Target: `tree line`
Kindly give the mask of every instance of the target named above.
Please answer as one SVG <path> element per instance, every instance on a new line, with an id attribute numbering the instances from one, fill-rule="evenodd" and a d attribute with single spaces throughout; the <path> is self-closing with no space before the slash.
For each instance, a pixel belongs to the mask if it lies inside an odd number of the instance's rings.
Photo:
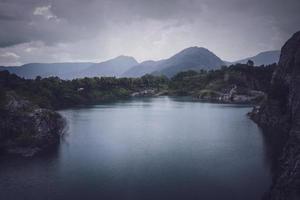
<path id="1" fill-rule="evenodd" d="M 164 76 L 156 76 L 148 74 L 139 78 L 126 78 L 104 77 L 98 77 L 67 80 L 63 80 L 57 77 L 42 78 L 38 76 L 34 79 L 25 79 L 9 73 L 8 71 L 0 71 L 0 102 L 4 100 L 5 92 L 9 91 L 13 91 L 43 108 L 59 109 L 81 104 L 90 104 L 102 101 L 116 99 L 126 98 L 130 97 L 132 93 L 153 88 L 157 92 L 162 91 L 166 91 L 171 95 L 195 95 L 201 91 L 206 90 L 222 92 L 234 85 L 242 89 L 250 89 L 264 91 L 268 90 L 272 74 L 276 64 L 265 66 L 261 66 L 257 67 L 249 64 L 236 64 L 227 67 L 225 66 L 220 69 L 214 70 L 187 71 L 178 73 L 170 79 Z"/>

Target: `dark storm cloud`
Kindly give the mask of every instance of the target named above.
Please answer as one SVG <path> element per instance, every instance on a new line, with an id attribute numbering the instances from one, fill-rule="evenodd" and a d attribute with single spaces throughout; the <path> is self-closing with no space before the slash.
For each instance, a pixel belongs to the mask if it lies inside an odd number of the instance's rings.
<path id="1" fill-rule="evenodd" d="M 4 47 L 30 41 L 41 40 L 47 43 L 91 37 L 100 32 L 108 26 L 112 26 L 118 23 L 130 23 L 134 20 L 154 19 L 159 20 L 164 20 L 172 18 L 176 18 L 179 20 L 184 20 L 190 18 L 196 13 L 201 11 L 201 4 L 198 4 L 191 0 L 184 1 L 180 0 L 155 0 L 151 1 L 127 0 L 122 0 L 118 1 L 114 0 L 61 0 L 43 1 L 37 0 L 21 1 L 17 0 L 7 1 L 0 0 L 0 25 L 4 28 L 0 30 L 0 46 Z M 58 20 L 49 20 L 45 15 L 50 13 Z M 36 9 L 44 9 L 42 14 L 35 14 Z"/>
<path id="2" fill-rule="evenodd" d="M 9 61 L 16 59 L 10 64 L 37 61 L 47 62 L 65 60 L 94 60 L 105 59 L 118 54 L 130 54 L 141 60 L 149 58 L 156 59 L 168 56 L 185 47 L 197 45 L 207 47 L 224 59 L 236 59 L 254 54 L 264 50 L 279 49 L 287 38 L 294 32 L 300 29 L 300 0 L 294 0 L 180 0 L 0 0 L 0 63 L 10 63 L 1 61 L 9 57 Z"/>
<path id="3" fill-rule="evenodd" d="M 90 21 L 89 16 L 87 15 L 81 15 L 77 17 L 83 19 L 81 23 L 77 24 L 73 22 L 77 18 L 72 16 L 66 16 L 66 19 L 64 14 L 69 12 L 69 8 L 74 13 L 80 14 L 80 10 L 83 8 L 84 4 L 82 3 L 76 7 L 69 7 L 66 5 L 73 5 L 65 1 L 56 1 L 59 2 L 64 2 L 64 4 L 57 3 L 54 1 L 28 0 L 23 1 L 13 0 L 6 1 L 4 0 L 0 0 L 0 7 L 0 46 L 5 47 L 21 43 L 35 41 L 42 41 L 51 44 L 58 42 L 72 41 L 74 39 L 81 39 L 89 36 L 86 31 L 82 29 L 85 25 L 84 21 Z M 58 6 L 62 8 L 59 18 L 52 9 Z"/>

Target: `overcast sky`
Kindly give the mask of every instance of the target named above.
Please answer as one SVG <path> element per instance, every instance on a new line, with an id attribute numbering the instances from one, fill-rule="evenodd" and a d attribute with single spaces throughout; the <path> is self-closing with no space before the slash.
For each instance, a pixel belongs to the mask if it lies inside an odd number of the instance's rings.
<path id="1" fill-rule="evenodd" d="M 292 34 L 300 29 L 300 0 L 0 0 L 0 65 L 18 65 L 31 62 L 91 61 L 96 62 L 112 58 L 121 55 L 129 55 L 134 57 L 139 61 L 152 59 L 156 60 L 168 57 L 187 47 L 193 46 L 206 47 L 222 59 L 230 61 L 254 55 L 262 51 L 279 49 Z"/>

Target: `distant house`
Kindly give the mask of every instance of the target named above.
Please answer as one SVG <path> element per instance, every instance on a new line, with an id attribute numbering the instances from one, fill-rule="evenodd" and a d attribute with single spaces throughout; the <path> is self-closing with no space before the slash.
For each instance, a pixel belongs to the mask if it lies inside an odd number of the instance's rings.
<path id="1" fill-rule="evenodd" d="M 84 88 L 80 87 L 82 88 L 78 88 L 77 91 L 79 92 L 84 90 Z"/>

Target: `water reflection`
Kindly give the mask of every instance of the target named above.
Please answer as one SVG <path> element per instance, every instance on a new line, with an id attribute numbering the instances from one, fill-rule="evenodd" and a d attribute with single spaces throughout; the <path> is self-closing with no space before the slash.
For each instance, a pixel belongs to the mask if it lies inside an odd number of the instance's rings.
<path id="1" fill-rule="evenodd" d="M 49 154 L 27 160 L 11 158 L 2 160 L 0 167 L 0 199 L 128 199 L 132 200 L 147 199 L 151 200 L 164 199 L 204 199 L 208 200 L 221 199 L 259 199 L 270 184 L 270 176 L 268 162 L 265 158 L 265 144 L 259 129 L 245 114 L 250 111 L 250 107 L 192 102 L 184 98 L 175 98 L 162 97 L 158 98 L 146 98 L 112 102 L 103 104 L 60 111 L 66 118 L 69 126 L 68 133 L 57 150 Z"/>
<path id="2" fill-rule="evenodd" d="M 277 174 L 276 171 L 277 171 L 278 163 L 280 156 L 280 155 L 288 138 L 288 134 L 284 134 L 283 131 L 279 130 L 270 129 L 262 128 L 261 130 L 263 138 L 264 144 L 265 159 L 269 166 L 271 170 L 273 176 Z"/>

